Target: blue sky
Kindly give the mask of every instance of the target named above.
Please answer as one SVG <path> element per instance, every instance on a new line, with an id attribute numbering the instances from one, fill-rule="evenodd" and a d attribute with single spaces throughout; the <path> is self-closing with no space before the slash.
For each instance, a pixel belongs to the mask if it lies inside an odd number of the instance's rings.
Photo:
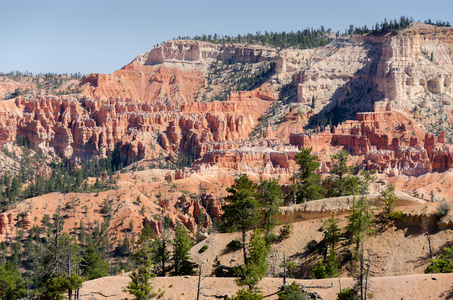
<path id="1" fill-rule="evenodd" d="M 205 34 L 233 35 L 269 31 L 277 32 L 304 29 L 308 27 L 318 28 L 322 25 L 333 30 L 344 32 L 350 25 L 371 27 L 385 18 L 389 19 L 398 18 L 403 15 L 422 20 L 429 19 L 453 22 L 453 0 L 434 0 L 430 1 L 408 0 L 348 0 L 300 1 L 284 0 L 263 1 L 241 0 L 218 1 L 212 0 L 165 0 L 161 1 L 147 0 L 89 0 L 0 0 L 0 36 L 2 42 L 0 48 L 0 71 L 5 72 L 9 71 L 52 72 L 110 73 L 126 65 L 136 56 L 151 49 L 157 44 L 178 36 L 190 36 Z"/>

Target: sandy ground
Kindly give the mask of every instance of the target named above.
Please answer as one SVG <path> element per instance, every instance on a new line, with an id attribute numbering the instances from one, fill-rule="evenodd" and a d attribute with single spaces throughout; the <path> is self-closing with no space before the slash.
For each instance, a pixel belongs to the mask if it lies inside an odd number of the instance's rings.
<path id="1" fill-rule="evenodd" d="M 409 275 L 394 277 L 370 277 L 368 284 L 368 299 L 380 299 L 384 300 L 393 299 L 397 300 L 404 299 L 453 299 L 453 274 L 439 274 L 429 275 L 421 274 L 419 275 Z M 100 300 L 107 299 L 111 300 L 128 299 L 134 299 L 131 295 L 123 291 L 123 287 L 129 283 L 129 277 L 125 274 L 120 276 L 107 277 L 85 282 L 80 292 L 82 300 Z M 197 292 L 198 276 L 185 276 L 183 277 L 158 277 L 153 280 L 154 291 L 166 291 L 161 299 L 174 300 L 196 300 Z M 238 289 L 233 278 L 222 278 L 208 277 L 201 280 L 200 299 L 222 299 L 224 295 L 232 296 Z M 335 299 L 340 288 L 344 288 L 354 285 L 354 280 L 349 278 L 333 279 L 307 280 L 297 280 L 289 279 L 290 282 L 295 281 L 308 287 L 322 285 L 329 288 L 309 288 L 311 292 L 316 292 L 324 299 Z M 260 283 L 265 299 L 277 299 L 277 292 L 282 283 L 282 278 L 265 278 Z"/>
<path id="2" fill-rule="evenodd" d="M 440 219 L 436 216 L 437 203 L 420 203 L 409 206 L 405 206 L 396 208 L 406 213 L 403 218 L 394 222 L 384 221 L 373 227 L 374 231 L 367 239 L 365 245 L 366 255 L 369 259 L 371 264 L 370 274 L 377 277 L 416 274 L 422 274 L 429 264 L 430 252 L 426 231 L 428 230 L 431 240 L 431 245 L 434 255 L 438 255 L 443 247 L 452 246 L 453 236 L 453 224 L 451 220 L 451 213 L 444 218 Z M 280 266 L 283 262 L 284 257 L 299 266 L 295 273 L 296 278 L 308 278 L 311 273 L 311 269 L 322 257 L 323 223 L 326 218 L 319 218 L 293 223 L 293 232 L 290 237 L 278 243 L 273 244 L 268 258 L 269 268 L 269 274 L 274 275 L 281 274 L 283 270 Z M 212 272 L 212 266 L 216 256 L 221 264 L 232 267 L 242 264 L 242 251 L 228 251 L 226 246 L 232 239 L 240 239 L 240 233 L 231 234 L 212 234 L 205 240 L 195 245 L 189 253 L 196 263 L 204 263 L 207 273 Z M 337 255 L 340 259 L 351 253 L 353 247 L 347 243 L 347 239 L 343 238 L 337 243 L 336 250 Z M 336 215 L 342 236 L 344 236 L 347 219 L 347 214 Z M 341 267 L 342 275 L 346 277 L 348 273 L 346 259 Z M 312 251 L 307 251 L 307 244 L 312 241 L 316 243 L 316 249 Z M 200 249 L 207 244 L 207 251 L 199 253 Z M 278 233 L 279 227 L 274 232 Z M 439 226 L 443 226 L 441 230 Z"/>

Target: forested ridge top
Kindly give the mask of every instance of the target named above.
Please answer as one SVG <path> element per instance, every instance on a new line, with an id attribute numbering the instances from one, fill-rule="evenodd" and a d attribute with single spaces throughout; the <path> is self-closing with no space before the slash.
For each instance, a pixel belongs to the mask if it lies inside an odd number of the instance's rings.
<path id="1" fill-rule="evenodd" d="M 255 44 L 279 48 L 283 49 L 291 47 L 301 49 L 309 49 L 324 46 L 334 39 L 344 35 L 359 34 L 374 34 L 385 33 L 394 30 L 402 30 L 407 28 L 416 21 L 411 17 L 400 16 L 399 20 L 395 19 L 391 20 L 384 19 L 384 21 L 378 22 L 369 29 L 366 25 L 359 27 L 355 26 L 351 24 L 342 34 L 340 31 L 335 32 L 322 26 L 318 29 L 308 28 L 301 30 L 286 32 L 266 32 L 263 33 L 259 31 L 254 34 L 250 33 L 235 36 L 212 34 L 207 34 L 197 35 L 193 37 L 179 35 L 177 39 L 196 40 L 220 44 L 232 43 Z M 449 21 L 432 20 L 427 19 L 423 23 L 440 27 L 452 27 Z"/>

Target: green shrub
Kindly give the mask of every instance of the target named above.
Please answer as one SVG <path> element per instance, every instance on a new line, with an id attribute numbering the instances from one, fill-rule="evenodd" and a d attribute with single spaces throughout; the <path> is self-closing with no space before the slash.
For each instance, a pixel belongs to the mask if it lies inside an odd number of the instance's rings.
<path id="1" fill-rule="evenodd" d="M 231 251 L 236 251 L 242 249 L 242 242 L 239 240 L 237 239 L 233 239 L 235 240 L 230 241 L 226 246 L 227 249 Z"/>
<path id="2" fill-rule="evenodd" d="M 310 243 L 309 241 L 305 247 L 305 249 L 308 253 L 312 253 L 316 248 L 318 244 L 319 243 L 315 240 L 311 240 Z"/>
<path id="3" fill-rule="evenodd" d="M 273 233 L 271 233 L 273 232 L 269 233 L 269 235 L 265 237 L 266 239 L 266 243 L 270 245 L 271 244 L 276 243 L 274 242 L 278 241 L 278 237 Z"/>
<path id="4" fill-rule="evenodd" d="M 431 264 L 425 271 L 425 273 L 453 273 L 453 263 L 452 261 L 453 253 L 452 249 L 445 247 L 444 247 L 440 256 L 439 259 L 430 259 Z"/>
<path id="5" fill-rule="evenodd" d="M 205 252 L 208 248 L 210 246 L 206 245 L 203 245 L 198 252 L 201 253 Z"/>
<path id="6" fill-rule="evenodd" d="M 444 200 L 438 205 L 437 212 L 438 214 L 441 218 L 447 215 L 451 209 L 451 205 Z"/>
<path id="7" fill-rule="evenodd" d="M 302 291 L 300 286 L 295 282 L 294 282 L 290 285 L 284 286 L 280 292 L 278 292 L 278 299 L 281 300 L 311 300 L 310 296 Z"/>
<path id="8" fill-rule="evenodd" d="M 312 278 L 317 279 L 327 278 L 327 271 L 325 267 L 322 262 L 323 261 L 318 261 L 318 263 L 312 268 L 311 273 Z"/>
<path id="9" fill-rule="evenodd" d="M 289 238 L 293 231 L 293 224 L 291 223 L 287 223 L 289 224 L 286 224 L 282 227 L 280 228 L 279 235 L 279 240 L 283 240 Z"/>
<path id="10" fill-rule="evenodd" d="M 231 300 L 261 300 L 263 299 L 263 295 L 258 293 L 255 293 L 249 290 L 239 290 L 236 295 L 231 298 Z"/>
<path id="11" fill-rule="evenodd" d="M 356 300 L 357 298 L 357 292 L 350 287 L 345 289 L 344 289 L 337 293 L 337 300 Z"/>
<path id="12" fill-rule="evenodd" d="M 401 219 L 404 215 L 404 213 L 400 211 L 392 211 L 389 215 L 390 218 L 394 220 L 399 219 Z"/>

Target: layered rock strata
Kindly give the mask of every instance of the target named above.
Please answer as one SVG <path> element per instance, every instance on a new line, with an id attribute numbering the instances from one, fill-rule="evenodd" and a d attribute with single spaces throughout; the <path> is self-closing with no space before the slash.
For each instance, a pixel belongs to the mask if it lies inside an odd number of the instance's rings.
<path id="1" fill-rule="evenodd" d="M 306 148 L 310 147 L 317 153 L 325 152 L 327 148 L 342 147 L 353 155 L 364 156 L 363 163 L 367 169 L 375 169 L 381 172 L 391 175 L 403 174 L 412 176 L 434 171 L 442 171 L 452 167 L 452 157 L 453 146 L 445 144 L 444 132 L 441 132 L 436 142 L 435 137 L 431 134 L 425 134 L 423 138 L 416 137 L 421 135 L 420 130 L 415 134 L 416 127 L 410 119 L 403 113 L 391 110 L 390 106 L 383 105 L 387 110 L 376 109 L 378 112 L 357 114 L 356 120 L 349 120 L 331 128 L 327 126 L 324 131 L 317 134 L 294 133 L 290 134 L 290 144 Z M 327 166 L 324 171 L 329 171 Z"/>
<path id="2" fill-rule="evenodd" d="M 294 68 L 302 68 L 295 72 L 292 84 L 297 90 L 297 101 L 307 104 L 307 111 L 314 105 L 314 112 L 324 115 L 333 110 L 335 106 L 341 106 L 344 114 L 351 117 L 355 112 L 370 111 L 373 102 L 386 99 L 391 101 L 399 108 L 413 109 L 415 105 L 426 106 L 424 102 L 426 98 L 440 97 L 448 104 L 452 104 L 453 92 L 452 80 L 453 66 L 453 29 L 422 24 L 414 22 L 409 29 L 395 32 L 347 37 L 340 38 L 323 47 L 299 55 L 295 57 L 287 54 L 282 54 L 277 61 L 278 71 L 282 73 L 286 70 L 294 72 Z M 305 57 L 305 62 L 299 58 L 298 57 Z"/>
<path id="3" fill-rule="evenodd" d="M 113 151 L 116 143 L 120 143 L 120 147 L 124 157 L 134 156 L 139 158 L 152 157 L 156 154 L 151 144 L 159 141 L 160 145 L 165 151 L 176 153 L 181 150 L 192 154 L 197 158 L 202 157 L 208 149 L 210 144 L 216 143 L 220 144 L 247 139 L 251 131 L 258 123 L 258 119 L 271 103 L 270 97 L 258 91 L 242 94 L 238 94 L 228 101 L 222 102 L 196 103 L 192 105 L 183 105 L 179 108 L 172 105 L 166 105 L 161 102 L 150 103 L 131 100 L 111 99 L 106 100 L 94 99 L 79 100 L 72 97 L 36 97 L 31 99 L 17 98 L 14 105 L 22 114 L 14 114 L 7 110 L 0 111 L 0 123 L 4 125 L 0 129 L 0 143 L 4 144 L 15 140 L 16 136 L 23 136 L 35 149 L 39 149 L 47 153 L 55 153 L 71 159 L 88 157 L 94 155 L 104 156 Z"/>

